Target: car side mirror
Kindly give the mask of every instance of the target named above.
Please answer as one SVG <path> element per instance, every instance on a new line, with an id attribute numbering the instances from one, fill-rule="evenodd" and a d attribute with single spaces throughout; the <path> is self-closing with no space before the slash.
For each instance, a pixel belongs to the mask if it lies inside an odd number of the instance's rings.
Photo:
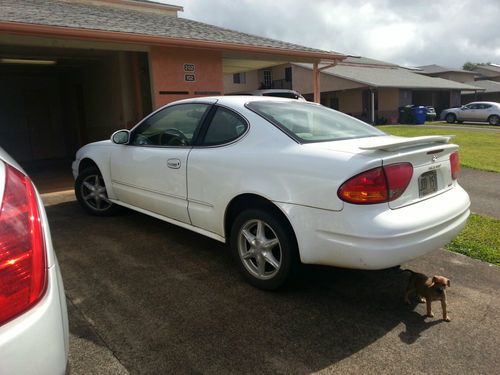
<path id="1" fill-rule="evenodd" d="M 465 106 L 461 106 L 461 110 L 466 110 L 469 109 Z"/>
<path id="2" fill-rule="evenodd" d="M 112 142 L 116 144 L 126 144 L 129 142 L 130 134 L 129 130 L 119 130 L 115 132 L 114 132 L 111 137 Z"/>

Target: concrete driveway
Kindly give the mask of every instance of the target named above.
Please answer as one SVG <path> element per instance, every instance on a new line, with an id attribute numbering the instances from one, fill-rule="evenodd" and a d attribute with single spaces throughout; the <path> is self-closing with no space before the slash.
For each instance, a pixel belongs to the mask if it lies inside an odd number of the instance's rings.
<path id="1" fill-rule="evenodd" d="M 299 279 L 286 290 L 273 293 L 257 290 L 241 280 L 224 245 L 214 241 L 141 214 L 130 212 L 111 218 L 97 218 L 86 215 L 70 195 L 61 193 L 45 197 L 54 242 L 62 271 L 69 304 L 71 338 L 70 361 L 72 374 L 251 373 L 434 373 L 447 374 L 470 373 L 496 373 L 500 367 L 500 268 L 440 250 L 403 266 L 430 274 L 442 274 L 451 278 L 452 287 L 449 291 L 449 312 L 452 322 L 441 322 L 439 303 L 434 306 L 435 318 L 424 318 L 424 305 L 406 306 L 402 301 L 407 273 L 393 271 L 365 272 L 319 267 L 307 267 Z"/>

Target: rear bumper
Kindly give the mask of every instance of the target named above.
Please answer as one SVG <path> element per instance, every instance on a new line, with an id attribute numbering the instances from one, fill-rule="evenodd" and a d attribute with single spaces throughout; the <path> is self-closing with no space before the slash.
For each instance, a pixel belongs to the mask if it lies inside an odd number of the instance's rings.
<path id="1" fill-rule="evenodd" d="M 39 303 L 22 315 L 0 327 L 0 374 L 64 374 L 66 369 L 68 354 L 67 340 L 68 335 L 66 302 L 64 298 L 63 286 L 57 261 L 48 271 L 48 288 L 45 295 Z"/>
<path id="2" fill-rule="evenodd" d="M 439 248 L 451 241 L 463 228 L 469 215 L 470 200 L 466 192 L 457 184 L 454 188 L 442 194 L 416 204 L 396 209 L 390 209 L 385 205 L 362 206 L 346 204 L 343 210 L 338 212 L 288 204 L 277 203 L 289 218 L 297 237 L 302 263 L 328 265 L 359 269 L 382 269 L 395 266 Z"/>

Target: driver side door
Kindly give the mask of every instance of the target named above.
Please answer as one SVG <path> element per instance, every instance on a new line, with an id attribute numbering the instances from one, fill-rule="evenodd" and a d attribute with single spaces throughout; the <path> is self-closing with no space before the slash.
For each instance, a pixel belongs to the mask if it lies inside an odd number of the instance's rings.
<path id="1" fill-rule="evenodd" d="M 110 163 L 112 186 L 118 200 L 128 205 L 155 213 L 181 222 L 190 223 L 187 207 L 187 189 L 186 182 L 187 160 L 201 125 L 211 105 L 207 103 L 186 103 L 166 107 L 152 114 L 132 130 L 128 144 L 115 146 L 111 154 Z"/>

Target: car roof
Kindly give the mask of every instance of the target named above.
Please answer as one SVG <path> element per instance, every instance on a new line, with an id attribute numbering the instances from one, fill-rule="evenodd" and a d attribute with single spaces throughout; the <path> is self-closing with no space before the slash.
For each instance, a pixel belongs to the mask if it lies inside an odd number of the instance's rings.
<path id="1" fill-rule="evenodd" d="M 227 96 L 221 96 L 201 97 L 185 99 L 169 103 L 168 105 L 184 103 L 216 103 L 230 105 L 235 105 L 240 106 L 250 102 L 262 101 L 277 102 L 282 102 L 305 103 L 315 104 L 317 103 L 295 100 L 297 99 L 278 97 L 262 96 L 240 95 L 229 95 Z"/>
<path id="2" fill-rule="evenodd" d="M 480 101 L 477 101 L 473 102 L 467 103 L 467 105 L 472 104 L 483 104 L 494 105 L 498 105 L 496 106 L 500 105 L 500 103 L 496 102 Z"/>

